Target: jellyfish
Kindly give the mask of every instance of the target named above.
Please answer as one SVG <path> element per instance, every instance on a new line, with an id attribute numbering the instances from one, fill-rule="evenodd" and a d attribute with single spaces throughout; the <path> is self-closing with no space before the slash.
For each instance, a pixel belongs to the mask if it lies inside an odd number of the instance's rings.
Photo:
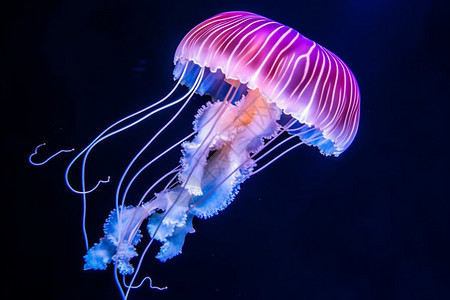
<path id="1" fill-rule="evenodd" d="M 179 106 L 178 111 L 135 155 L 124 171 L 117 185 L 113 208 L 103 227 L 104 236 L 95 244 L 89 245 L 85 228 L 86 252 L 84 270 L 104 270 L 112 263 L 117 284 L 124 300 L 128 297 L 145 254 L 155 240 L 161 244 L 157 259 L 163 262 L 181 253 L 186 236 L 195 232 L 193 225 L 193 218 L 210 218 L 226 208 L 234 200 L 242 183 L 251 176 L 261 171 L 290 151 L 301 145 L 314 146 L 323 155 L 337 157 L 350 146 L 358 130 L 360 107 L 360 94 L 356 79 L 344 62 L 333 53 L 289 27 L 267 18 L 250 12 L 235 11 L 218 14 L 197 25 L 182 39 L 175 52 L 173 73 L 176 84 L 172 91 L 161 100 L 112 124 L 101 133 L 71 161 L 66 170 L 66 183 L 73 192 L 81 194 L 86 206 L 86 196 L 107 180 L 100 180 L 96 186 L 88 189 L 85 183 L 85 167 L 88 155 L 98 143 L 133 126 L 161 111 L 173 106 Z M 207 95 L 208 101 L 201 106 L 193 119 L 193 132 L 181 139 L 142 166 L 134 174 L 130 171 L 142 154 L 148 150 L 189 104 L 194 95 Z M 156 182 L 150 184 L 139 200 L 133 203 L 127 198 L 128 192 L 139 176 L 170 151 L 182 148 L 178 166 L 162 175 Z M 81 189 L 74 188 L 69 179 L 69 172 L 73 164 L 82 159 Z M 137 256 L 136 246 L 144 237 L 144 231 L 148 232 L 148 243 L 134 267 Z M 187 92 L 180 98 L 169 101 L 180 86 L 187 86 Z M 118 281 L 118 275 L 131 276 L 129 283 Z M 288 141 L 295 141 L 294 145 L 281 152 Z M 154 188 L 162 184 L 164 188 L 158 191 Z M 86 213 L 82 222 L 84 229 Z"/>

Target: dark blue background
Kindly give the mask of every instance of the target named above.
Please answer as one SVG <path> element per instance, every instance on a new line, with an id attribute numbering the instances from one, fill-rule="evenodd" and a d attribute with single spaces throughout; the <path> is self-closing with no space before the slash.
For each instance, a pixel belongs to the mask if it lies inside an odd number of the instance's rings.
<path id="1" fill-rule="evenodd" d="M 120 299 L 111 272 L 84 272 L 82 257 L 85 253 L 81 229 L 81 199 L 65 187 L 63 177 L 64 168 L 71 155 L 64 155 L 40 168 L 30 166 L 26 159 L 36 145 L 45 141 L 48 145 L 37 159 L 61 148 L 81 147 L 112 122 L 157 100 L 172 88 L 173 55 L 179 41 L 196 24 L 217 13 L 229 10 L 246 10 L 261 14 L 290 26 L 334 52 L 348 64 L 358 80 L 362 96 L 360 129 L 353 145 L 339 158 L 322 157 L 316 149 L 305 147 L 298 149 L 246 182 L 234 203 L 216 217 L 195 222 L 196 233 L 187 237 L 183 254 L 164 264 L 148 255 L 142 274 L 150 274 L 157 285 L 168 285 L 170 290 L 159 292 L 143 288 L 133 293 L 132 299 L 450 299 L 450 224 L 448 134 L 449 104 L 448 23 L 449 10 L 435 1 L 281 1 L 51 1 L 15 2 L 4 18 L 5 41 L 1 57 L 6 75 L 2 83 L 5 139 L 2 146 L 8 153 L 4 156 L 6 185 L 3 189 L 3 248 L 10 252 L 4 257 L 3 274 L 8 277 L 2 292 L 13 292 L 16 299 L 27 293 L 48 299 Z M 89 163 L 90 184 L 110 174 L 115 184 L 127 162 L 163 121 L 170 117 L 172 110 L 98 147 Z M 113 204 L 114 184 L 102 186 L 89 198 L 88 227 L 92 243 L 100 237 L 102 224 Z M 158 144 L 161 148 L 187 133 L 195 112 L 206 99 L 196 98 L 195 102 Z M 177 163 L 180 153 L 176 151 L 157 167 L 169 169 Z M 139 182 L 143 189 L 156 177 L 150 172 Z"/>

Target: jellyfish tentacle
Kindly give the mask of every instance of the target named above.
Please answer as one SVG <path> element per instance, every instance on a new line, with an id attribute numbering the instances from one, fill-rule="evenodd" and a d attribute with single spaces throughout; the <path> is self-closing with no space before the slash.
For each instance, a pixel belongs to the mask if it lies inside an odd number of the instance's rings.
<path id="1" fill-rule="evenodd" d="M 255 171 L 253 171 L 247 176 L 251 176 L 254 175 L 258 173 L 270 165 L 281 157 L 289 152 L 294 149 L 303 144 L 306 144 L 302 141 L 294 145 L 289 148 L 278 155 L 267 163 L 262 166 Z M 257 161 L 262 158 L 260 158 L 255 161 L 256 163 Z"/>
<path id="2" fill-rule="evenodd" d="M 110 175 L 109 177 L 108 175 L 107 180 L 99 180 L 95 186 L 90 190 L 83 194 L 82 195 L 83 210 L 82 211 L 82 230 L 85 243 L 85 247 L 87 251 L 89 248 L 89 241 L 86 227 L 87 213 L 87 201 L 86 194 L 91 192 L 97 188 L 100 184 L 104 183 L 108 183 L 110 180 Z M 82 177 L 84 183 L 84 178 L 85 174 L 83 172 Z M 84 189 L 84 185 L 83 183 L 83 187 Z"/>
<path id="3" fill-rule="evenodd" d="M 125 294 L 119 279 L 118 276 L 118 270 L 117 266 L 114 266 L 114 276 L 116 284 L 122 297 L 122 299 L 126 300 L 127 296 L 126 294 Z"/>
<path id="4" fill-rule="evenodd" d="M 257 171 L 253 171 L 247 176 L 251 176 L 254 175 L 258 173 L 267 167 L 286 154 L 299 146 L 307 143 L 306 141 L 300 140 L 301 141 L 297 143 L 276 156 L 276 157 L 272 159 L 261 167 L 256 170 Z M 291 136 L 275 146 L 275 147 L 271 149 L 267 152 L 262 155 L 262 156 L 255 160 L 255 162 L 257 162 L 274 150 L 280 146 L 284 143 L 293 138 L 298 138 L 298 136 L 297 135 L 293 135 Z M 321 137 L 317 137 L 308 141 L 312 143 L 316 141 L 320 140 Z M 315 129 L 310 127 L 309 131 L 313 131 Z"/>
<path id="5" fill-rule="evenodd" d="M 141 287 L 147 279 L 149 282 L 149 288 L 154 289 L 161 290 L 159 291 L 165 290 L 169 287 L 165 286 L 167 287 L 161 287 L 153 286 L 153 283 L 151 277 L 148 276 L 144 277 L 138 285 L 130 285 L 125 282 L 125 276 L 123 276 L 123 282 L 122 282 L 125 287 L 132 289 L 136 289 Z"/>
<path id="6" fill-rule="evenodd" d="M 188 94 L 189 95 L 184 102 L 182 106 L 170 120 L 150 139 L 138 152 L 133 158 L 126 168 L 121 177 L 117 186 L 115 199 L 116 203 L 117 215 L 119 222 L 118 222 L 120 227 L 122 217 L 120 212 L 118 208 L 119 208 L 119 195 L 121 187 L 128 172 L 131 168 L 134 163 L 138 158 L 150 145 L 178 116 L 183 110 L 189 102 L 192 97 L 195 93 L 196 89 L 200 83 L 204 73 L 204 68 L 201 68 L 195 82 L 194 87 Z M 125 206 L 123 200 L 120 206 L 121 207 Z M 121 232 L 119 229 L 119 238 L 121 234 Z"/>
<path id="7" fill-rule="evenodd" d="M 30 164 L 36 166 L 40 166 L 45 164 L 53 158 L 62 153 L 66 153 L 74 151 L 76 149 L 63 149 L 58 151 L 52 155 L 48 157 L 48 158 L 41 162 L 33 162 L 32 159 L 33 156 L 37 155 L 37 152 L 39 148 L 47 144 L 45 143 L 43 143 L 37 146 L 36 147 L 33 153 L 29 155 L 28 160 Z"/>
<path id="8" fill-rule="evenodd" d="M 111 178 L 109 177 L 111 176 L 106 176 L 108 177 L 104 180 L 101 179 L 97 181 L 96 185 L 91 188 L 92 189 L 86 190 L 82 193 L 79 194 L 85 195 L 90 193 L 97 189 L 100 185 L 105 183 L 109 183 Z"/>
<path id="9" fill-rule="evenodd" d="M 256 163 L 280 147 L 284 144 L 293 139 L 297 137 L 293 136 L 288 136 L 290 137 L 286 138 L 268 150 L 266 152 L 262 153 L 263 151 L 259 151 L 252 156 L 252 158 L 255 158 L 254 162 Z M 257 158 L 254 156 L 260 155 L 258 154 L 263 153 L 258 157 Z"/>
<path id="10" fill-rule="evenodd" d="M 77 154 L 75 158 L 70 162 L 66 169 L 65 174 L 65 178 L 66 184 L 72 192 L 79 194 L 84 194 L 92 192 L 95 188 L 88 190 L 90 191 L 82 190 L 78 190 L 73 187 L 70 183 L 69 178 L 69 172 L 73 164 L 84 154 L 84 160 L 86 160 L 89 153 L 96 145 L 102 141 L 135 125 L 141 122 L 154 114 L 159 112 L 165 109 L 177 104 L 183 100 L 185 96 L 182 97 L 160 108 L 153 110 L 137 120 L 112 132 L 107 133 L 112 129 L 118 125 L 149 110 L 161 104 L 167 100 L 175 91 L 180 84 L 181 81 L 185 75 L 186 68 L 184 68 L 179 79 L 171 91 L 165 96 L 161 99 L 154 103 L 140 110 L 117 121 L 105 129 L 81 151 Z"/>

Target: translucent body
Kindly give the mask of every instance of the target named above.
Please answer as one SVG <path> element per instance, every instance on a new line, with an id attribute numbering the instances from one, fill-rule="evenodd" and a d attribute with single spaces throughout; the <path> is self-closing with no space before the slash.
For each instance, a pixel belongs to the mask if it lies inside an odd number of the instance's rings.
<path id="1" fill-rule="evenodd" d="M 192 222 L 194 218 L 208 218 L 217 214 L 231 203 L 245 180 L 268 166 L 286 153 L 303 144 L 316 146 L 322 154 L 337 156 L 347 149 L 356 134 L 359 120 L 359 90 L 354 76 L 345 64 L 335 55 L 291 28 L 258 15 L 244 12 L 228 12 L 213 17 L 203 22 L 190 31 L 181 42 L 176 52 L 174 75 L 177 84 L 167 96 L 154 104 L 116 122 L 104 130 L 83 150 L 77 154 L 66 169 L 66 183 L 73 192 L 81 194 L 86 209 L 86 196 L 102 184 L 110 181 L 101 180 L 91 189 L 86 189 L 85 168 L 88 155 L 98 143 L 135 125 L 164 109 L 178 105 L 182 105 L 173 116 L 136 154 L 123 172 L 116 189 L 115 205 L 103 227 L 104 236 L 90 248 L 85 226 L 86 210 L 83 216 L 83 226 L 87 251 L 84 269 L 105 270 L 110 263 L 114 264 L 116 282 L 123 297 L 127 298 L 148 248 L 155 239 L 162 244 L 156 258 L 163 262 L 181 253 L 187 233 L 195 233 Z M 200 108 L 194 119 L 192 133 L 181 139 L 149 161 L 132 175 L 130 170 L 137 160 L 178 116 L 189 103 L 194 94 L 209 95 L 211 100 Z M 182 154 L 179 165 L 161 176 L 156 182 L 150 184 L 140 200 L 129 205 L 128 191 L 138 177 L 155 162 L 180 145 Z M 69 170 L 81 156 L 81 190 L 74 189 L 69 180 Z M 293 140 L 299 141 L 264 164 L 258 165 L 259 161 L 276 152 L 284 143 Z M 143 237 L 143 226 L 151 238 L 141 256 L 137 254 L 135 247 Z M 165 104 L 179 85 L 186 85 L 189 90 L 183 97 Z M 117 273 L 133 276 L 129 284 L 119 282 Z M 164 188 L 155 194 L 154 188 L 162 183 L 166 183 Z M 134 266 L 131 260 L 138 256 L 139 260 Z"/>

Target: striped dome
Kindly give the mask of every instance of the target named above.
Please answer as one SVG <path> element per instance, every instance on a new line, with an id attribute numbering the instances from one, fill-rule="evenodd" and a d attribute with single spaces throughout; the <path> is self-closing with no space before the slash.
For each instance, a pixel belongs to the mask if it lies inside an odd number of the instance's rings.
<path id="1" fill-rule="evenodd" d="M 247 12 L 225 12 L 212 17 L 196 26 L 183 38 L 175 53 L 175 63 L 181 60 L 191 61 L 202 67 L 208 67 L 213 73 L 220 69 L 227 78 L 239 80 L 251 89 L 258 89 L 268 100 L 299 121 L 320 131 L 323 137 L 334 144 L 333 154 L 337 156 L 348 148 L 355 136 L 358 128 L 360 109 L 360 95 L 356 79 L 348 67 L 337 56 L 318 44 L 306 38 L 294 29 L 259 15 Z"/>

